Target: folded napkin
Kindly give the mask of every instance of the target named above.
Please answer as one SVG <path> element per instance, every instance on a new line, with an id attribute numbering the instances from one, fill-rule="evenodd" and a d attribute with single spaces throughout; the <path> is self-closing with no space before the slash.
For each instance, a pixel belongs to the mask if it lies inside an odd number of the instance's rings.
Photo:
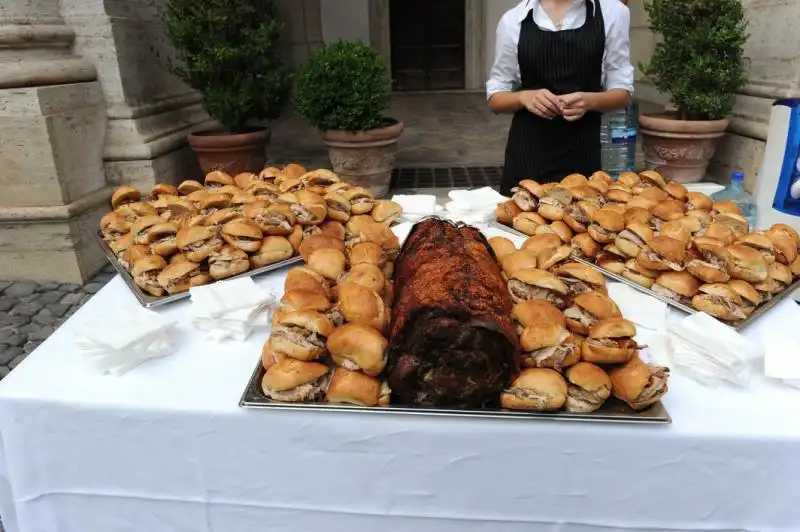
<path id="1" fill-rule="evenodd" d="M 764 356 L 764 349 L 759 343 L 746 338 L 727 325 L 704 313 L 699 312 L 688 316 L 678 323 L 668 325 L 667 331 L 671 352 L 672 366 L 704 385 L 714 387 L 724 382 L 745 386 L 748 384 L 754 368 L 754 361 Z"/>
<path id="2" fill-rule="evenodd" d="M 254 328 L 265 328 L 269 326 L 271 314 L 277 306 L 277 298 L 272 294 L 258 287 L 250 277 L 231 280 L 221 281 L 208 285 L 190 288 L 191 306 L 191 320 L 194 327 L 205 332 L 209 339 L 220 341 L 227 339 L 242 341 L 247 338 Z"/>
<path id="3" fill-rule="evenodd" d="M 800 306 L 791 299 L 782 301 L 760 318 L 747 327 L 744 331 L 745 336 L 759 342 L 763 345 L 765 353 L 764 368 L 765 375 L 770 378 L 780 379 L 785 383 L 800 388 Z"/>
<path id="4" fill-rule="evenodd" d="M 622 283 L 616 282 L 608 282 L 609 297 L 616 303 L 624 317 L 638 326 L 646 328 L 654 331 L 665 330 L 666 326 L 667 312 L 668 305 L 659 300 Z"/>
<path id="5" fill-rule="evenodd" d="M 494 212 L 495 208 L 498 203 L 507 199 L 489 186 L 472 190 L 454 190 L 449 192 L 450 201 L 445 204 L 445 216 L 454 221 L 472 224 L 478 224 L 488 222 L 494 218 Z"/>
<path id="6" fill-rule="evenodd" d="M 427 216 L 436 214 L 437 210 L 437 204 L 436 195 L 420 194 L 418 195 L 394 195 L 391 200 L 399 204 L 403 210 L 402 218 L 409 221 L 417 221 Z"/>
<path id="7" fill-rule="evenodd" d="M 401 246 L 404 243 L 410 232 L 414 224 L 411 222 L 404 222 L 395 225 L 391 228 L 393 232 L 397 237 Z"/>
<path id="8" fill-rule="evenodd" d="M 175 345 L 175 321 L 150 310 L 131 304 L 104 312 L 102 319 L 78 327 L 73 337 L 79 356 L 100 372 L 121 375 L 145 361 L 153 358 L 165 356 L 171 353 Z"/>

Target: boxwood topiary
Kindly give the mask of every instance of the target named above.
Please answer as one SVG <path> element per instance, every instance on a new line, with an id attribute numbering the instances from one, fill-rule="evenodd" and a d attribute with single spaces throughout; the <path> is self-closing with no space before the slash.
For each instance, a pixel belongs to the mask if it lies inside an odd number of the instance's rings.
<path id="1" fill-rule="evenodd" d="M 177 58 L 169 64 L 170 70 L 190 86 L 201 93 L 203 106 L 209 114 L 231 132 L 244 132 L 249 121 L 277 118 L 288 99 L 291 83 L 289 74 L 278 52 L 277 41 L 284 24 L 279 21 L 277 9 L 273 0 L 169 0 L 162 15 L 167 35 L 177 50 Z"/>
<path id="2" fill-rule="evenodd" d="M 361 131 L 373 129 L 387 125 L 388 121 L 383 115 L 389 104 L 389 76 L 387 60 L 377 51 L 364 43 L 342 40 L 325 45 L 311 56 L 308 62 L 297 74 L 294 91 L 294 104 L 296 111 L 312 125 L 322 130 L 338 130 Z"/>
<path id="3" fill-rule="evenodd" d="M 736 92 L 746 83 L 747 79 L 743 57 L 743 49 L 748 37 L 744 11 L 740 0 L 654 0 L 645 4 L 645 8 L 650 17 L 651 29 L 662 36 L 663 40 L 658 43 L 649 64 L 640 68 L 654 83 L 659 90 L 668 94 L 678 110 L 679 118 L 686 120 L 709 120 L 725 118 L 732 111 Z"/>

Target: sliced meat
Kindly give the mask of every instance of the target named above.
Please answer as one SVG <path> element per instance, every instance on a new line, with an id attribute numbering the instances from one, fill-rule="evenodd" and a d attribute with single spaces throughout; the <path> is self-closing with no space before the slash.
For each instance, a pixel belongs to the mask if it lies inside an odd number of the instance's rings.
<path id="1" fill-rule="evenodd" d="M 621 231 L 618 236 L 632 242 L 641 248 L 644 248 L 646 244 L 643 239 L 641 239 L 638 235 L 633 232 L 629 230 L 625 229 L 626 230 Z"/>
<path id="2" fill-rule="evenodd" d="M 562 309 L 566 307 L 566 301 L 564 297 L 548 289 L 529 285 L 521 281 L 512 278 L 508 283 L 508 289 L 515 303 L 528 300 L 543 300 L 551 303 L 558 308 Z"/>

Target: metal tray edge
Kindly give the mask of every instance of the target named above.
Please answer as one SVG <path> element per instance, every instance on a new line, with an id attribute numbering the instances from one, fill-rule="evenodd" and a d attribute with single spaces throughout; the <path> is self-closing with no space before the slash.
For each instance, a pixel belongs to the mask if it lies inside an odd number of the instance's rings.
<path id="1" fill-rule="evenodd" d="M 149 309 L 165 305 L 188 298 L 191 294 L 187 292 L 159 297 L 150 296 L 146 294 L 135 284 L 131 275 L 119 261 L 103 239 L 99 232 L 94 232 L 93 234 L 108 261 L 120 276 L 124 282 L 142 306 Z M 244 277 L 251 277 L 281 269 L 281 268 L 302 262 L 302 257 L 296 256 L 283 261 L 242 273 L 228 279 L 236 279 Z"/>

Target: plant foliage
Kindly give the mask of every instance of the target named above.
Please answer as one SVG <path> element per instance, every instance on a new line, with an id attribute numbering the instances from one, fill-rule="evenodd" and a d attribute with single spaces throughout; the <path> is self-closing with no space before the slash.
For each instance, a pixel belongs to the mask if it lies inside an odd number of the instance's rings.
<path id="1" fill-rule="evenodd" d="M 651 29 L 662 36 L 663 40 L 657 44 L 649 65 L 640 67 L 644 73 L 652 79 L 659 90 L 669 94 L 682 119 L 693 120 L 707 120 L 724 118 L 733 110 L 735 92 L 746 83 L 747 77 L 743 60 L 743 49 L 748 37 L 743 7 L 740 0 L 653 0 L 645 4 L 645 8 L 650 17 Z"/>
<path id="2" fill-rule="evenodd" d="M 327 44 L 313 54 L 306 65 L 298 72 L 295 86 L 294 103 L 296 111 L 312 125 L 323 130 L 339 130 L 362 131 L 384 126 L 386 121 L 384 114 L 389 102 L 389 74 L 387 60 L 377 51 L 363 42 L 339 41 Z"/>
<path id="3" fill-rule="evenodd" d="M 162 15 L 167 35 L 177 50 L 177 59 L 169 64 L 171 71 L 202 94 L 204 108 L 211 116 L 232 132 L 242 132 L 249 121 L 277 118 L 288 98 L 291 80 L 277 49 L 277 41 L 283 25 L 279 20 L 274 0 L 169 0 Z"/>

